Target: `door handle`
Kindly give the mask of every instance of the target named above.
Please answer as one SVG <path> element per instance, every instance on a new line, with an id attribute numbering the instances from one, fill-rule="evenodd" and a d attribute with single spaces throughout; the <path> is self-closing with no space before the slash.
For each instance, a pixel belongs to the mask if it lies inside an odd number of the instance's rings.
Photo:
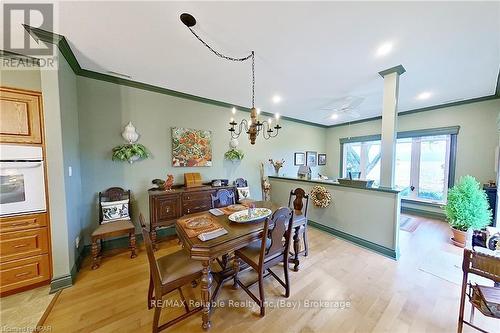
<path id="1" fill-rule="evenodd" d="M 415 189 L 415 187 L 414 186 L 410 186 L 410 190 L 413 192 Z"/>
<path id="2" fill-rule="evenodd" d="M 27 275 L 31 274 L 29 273 L 31 272 L 22 272 L 24 273 L 19 273 L 14 276 L 19 277 L 21 277 Z"/>
<path id="3" fill-rule="evenodd" d="M 30 244 L 25 244 L 27 243 L 23 244 L 20 244 L 12 246 L 15 248 L 19 248 L 26 247 Z"/>

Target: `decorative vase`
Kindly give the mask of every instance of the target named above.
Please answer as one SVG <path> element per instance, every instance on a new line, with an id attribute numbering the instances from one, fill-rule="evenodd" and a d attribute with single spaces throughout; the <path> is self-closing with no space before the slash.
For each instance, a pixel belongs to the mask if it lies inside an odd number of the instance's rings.
<path id="1" fill-rule="evenodd" d="M 455 228 L 451 227 L 452 233 L 453 233 L 452 242 L 455 246 L 462 247 L 462 248 L 465 247 L 467 236 L 467 232 L 459 230 Z"/>
<path id="2" fill-rule="evenodd" d="M 131 158 L 127 161 L 131 164 L 140 159 L 141 158 L 137 155 L 135 155 L 131 157 Z"/>
<path id="3" fill-rule="evenodd" d="M 281 168 L 281 166 L 274 166 L 275 172 L 275 176 L 279 176 L 279 171 Z"/>

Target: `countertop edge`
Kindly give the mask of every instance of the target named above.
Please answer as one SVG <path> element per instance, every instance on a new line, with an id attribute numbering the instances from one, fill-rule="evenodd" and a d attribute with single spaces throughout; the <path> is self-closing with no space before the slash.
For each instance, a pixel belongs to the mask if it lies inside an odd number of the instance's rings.
<path id="1" fill-rule="evenodd" d="M 313 180 L 303 179 L 291 177 L 281 176 L 267 176 L 271 179 L 283 180 L 287 180 L 303 182 L 314 183 L 318 184 L 335 186 L 354 189 L 363 190 L 382 192 L 388 193 L 397 194 L 403 191 L 405 189 L 399 189 L 381 188 L 375 187 L 377 188 L 365 188 L 350 186 L 332 182 L 331 181 Z"/>

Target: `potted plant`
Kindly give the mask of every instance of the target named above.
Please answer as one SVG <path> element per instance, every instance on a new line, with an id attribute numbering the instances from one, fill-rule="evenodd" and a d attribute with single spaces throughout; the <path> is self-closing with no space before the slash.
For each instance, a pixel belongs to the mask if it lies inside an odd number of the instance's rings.
<path id="1" fill-rule="evenodd" d="M 128 144 L 120 145 L 113 148 L 112 153 L 112 161 L 126 161 L 132 163 L 138 160 L 145 159 L 149 157 L 150 153 L 144 145 L 136 143 L 130 143 Z"/>
<path id="2" fill-rule="evenodd" d="M 444 207 L 447 220 L 450 225 L 453 235 L 452 241 L 455 245 L 464 247 L 466 242 L 467 232 L 470 229 L 482 229 L 490 224 L 492 213 L 489 207 L 485 191 L 481 189 L 480 184 L 474 177 L 468 175 L 460 178 L 459 183 L 449 190 L 447 198 L 447 203 Z"/>
<path id="3" fill-rule="evenodd" d="M 224 154 L 225 159 L 234 162 L 238 161 L 243 159 L 244 155 L 244 154 L 241 150 L 233 148 L 229 150 Z"/>

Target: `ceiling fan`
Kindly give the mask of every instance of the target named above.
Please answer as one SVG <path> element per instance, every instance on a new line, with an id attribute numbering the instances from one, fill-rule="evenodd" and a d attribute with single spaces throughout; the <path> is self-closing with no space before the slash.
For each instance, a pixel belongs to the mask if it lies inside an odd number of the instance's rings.
<path id="1" fill-rule="evenodd" d="M 358 110 L 359 105 L 364 101 L 364 97 L 350 96 L 339 98 L 333 100 L 325 106 L 320 108 L 319 110 L 324 111 L 329 111 L 329 115 L 325 118 L 332 119 L 336 119 L 340 117 L 352 119 L 357 119 L 361 116 Z"/>

